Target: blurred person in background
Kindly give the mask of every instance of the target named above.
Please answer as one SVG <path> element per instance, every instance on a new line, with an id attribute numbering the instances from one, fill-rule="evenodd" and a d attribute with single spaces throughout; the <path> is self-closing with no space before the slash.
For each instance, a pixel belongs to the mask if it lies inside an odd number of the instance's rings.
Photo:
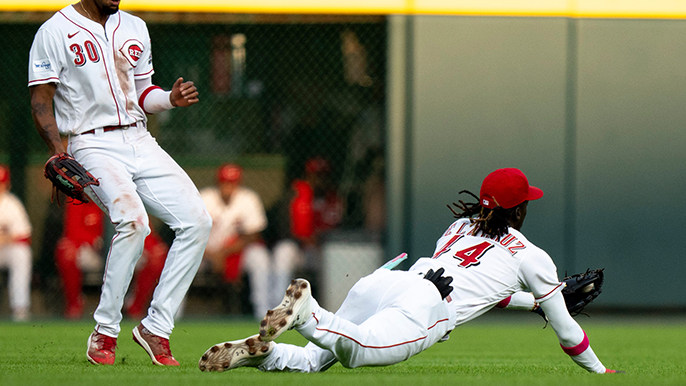
<path id="1" fill-rule="evenodd" d="M 270 301 L 270 253 L 263 241 L 261 233 L 267 226 L 267 219 L 262 201 L 257 193 L 242 185 L 243 169 L 238 164 L 229 163 L 221 166 L 217 171 L 216 185 L 205 188 L 200 191 L 201 196 L 213 221 L 212 227 L 204 256 L 203 264 L 217 274 L 221 275 L 224 284 L 236 287 L 240 282 L 242 273 L 247 272 L 250 285 L 250 295 L 253 312 L 256 318 L 260 319 L 271 306 Z"/>
<path id="2" fill-rule="evenodd" d="M 85 303 L 82 291 L 83 287 L 83 277 L 85 272 L 102 272 L 104 268 L 104 260 L 101 255 L 102 251 L 104 230 L 103 218 L 104 214 L 94 202 L 77 204 L 73 202 L 67 202 L 64 209 L 63 234 L 57 243 L 55 251 L 55 263 L 58 269 L 64 293 L 65 307 L 64 314 L 65 318 L 73 320 L 80 319 L 83 315 Z M 162 272 L 169 247 L 151 227 L 151 234 L 145 238 L 143 254 L 136 267 L 134 287 L 133 293 L 126 303 L 125 308 L 127 315 L 132 318 L 139 318 L 145 316 L 154 289 Z"/>
<path id="3" fill-rule="evenodd" d="M 30 246 L 30 241 L 32 229 L 25 208 L 19 199 L 10 192 L 11 185 L 10 180 L 10 169 L 5 165 L 0 165 L 0 269 L 7 269 L 9 276 L 9 297 L 13 320 L 18 321 L 27 321 L 30 316 L 30 296 L 32 269 L 32 258 Z"/>
<path id="4" fill-rule="evenodd" d="M 274 294 L 273 304 L 279 304 L 281 292 L 285 290 L 293 277 L 294 272 L 298 270 L 313 284 L 313 292 L 318 289 L 318 279 L 321 269 L 321 255 L 322 239 L 325 234 L 339 227 L 342 221 L 345 208 L 344 202 L 339 196 L 331 179 L 331 167 L 329 161 L 323 157 L 317 156 L 307 160 L 304 166 L 304 177 L 293 181 L 291 185 L 292 190 L 288 207 L 288 214 L 280 217 L 289 219 L 289 226 L 287 231 L 282 229 L 280 233 L 288 235 L 275 244 L 273 251 L 275 262 L 274 288 L 278 290 Z"/>

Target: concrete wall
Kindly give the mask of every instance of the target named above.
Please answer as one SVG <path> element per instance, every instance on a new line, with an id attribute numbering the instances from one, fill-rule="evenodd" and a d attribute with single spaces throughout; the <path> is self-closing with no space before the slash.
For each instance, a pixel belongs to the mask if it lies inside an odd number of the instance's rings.
<path id="1" fill-rule="evenodd" d="M 435 241 L 453 217 L 445 205 L 458 199 L 457 192 L 466 188 L 477 194 L 484 175 L 500 167 L 517 167 L 526 172 L 532 184 L 545 190 L 544 198 L 531 204 L 523 231 L 529 239 L 547 251 L 557 263 L 560 276 L 589 267 L 607 268 L 607 289 L 597 303 L 612 306 L 686 306 L 686 301 L 680 294 L 680 277 L 686 270 L 679 236 L 685 228 L 686 204 L 683 199 L 686 187 L 680 172 L 686 164 L 686 39 L 686 21 L 492 17 L 416 16 L 409 25 L 409 123 L 408 142 L 412 161 L 407 167 L 410 190 L 406 217 L 410 223 L 408 246 L 412 256 L 428 256 L 433 250 Z"/>

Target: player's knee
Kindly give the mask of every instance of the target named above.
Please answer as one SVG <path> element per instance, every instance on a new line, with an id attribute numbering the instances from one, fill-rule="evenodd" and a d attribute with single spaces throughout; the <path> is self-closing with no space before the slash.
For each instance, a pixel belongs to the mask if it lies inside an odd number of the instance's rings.
<path id="1" fill-rule="evenodd" d="M 341 358 L 337 358 L 343 367 L 350 369 L 352 369 L 363 366 L 364 365 L 359 362 L 354 355 L 347 355 L 343 356 L 339 357 Z"/>
<path id="2" fill-rule="evenodd" d="M 147 214 L 142 214 L 127 221 L 123 221 L 116 226 L 116 229 L 118 233 L 128 237 L 136 239 L 143 243 L 146 237 L 150 234 L 151 230 L 149 225 L 148 218 Z"/>
<path id="3" fill-rule="evenodd" d="M 199 237 L 204 237 L 208 239 L 212 225 L 212 219 L 210 215 L 205 211 L 203 212 L 194 223 L 190 228 L 190 231 L 195 233 Z"/>
<path id="4" fill-rule="evenodd" d="M 181 237 L 199 241 L 208 239 L 212 224 L 212 219 L 205 209 L 193 211 L 197 213 L 191 214 L 190 212 L 185 215 L 178 224 L 171 226 L 172 230 L 174 230 L 177 237 Z"/>

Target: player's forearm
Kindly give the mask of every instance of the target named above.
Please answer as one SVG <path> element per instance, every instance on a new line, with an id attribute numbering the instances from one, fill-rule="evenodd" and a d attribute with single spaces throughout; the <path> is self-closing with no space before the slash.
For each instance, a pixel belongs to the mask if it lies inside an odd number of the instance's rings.
<path id="1" fill-rule="evenodd" d="M 570 316 L 561 293 L 557 293 L 545 301 L 540 304 L 557 336 L 563 350 L 577 364 L 590 372 L 601 373 L 605 373 L 605 368 L 591 348 L 588 338 L 583 330 L 574 319 Z"/>
<path id="2" fill-rule="evenodd" d="M 55 86 L 47 83 L 46 84 L 30 87 L 31 99 L 32 116 L 36 129 L 41 137 L 47 145 L 51 153 L 54 154 L 65 152 L 57 126 L 54 114 L 52 99 L 54 95 Z"/>
<path id="3" fill-rule="evenodd" d="M 533 294 L 529 292 L 516 292 L 509 297 L 498 303 L 495 307 L 499 308 L 514 309 L 532 311 L 537 305 Z"/>
<path id="4" fill-rule="evenodd" d="M 136 80 L 135 84 L 137 93 L 139 100 L 139 106 L 143 109 L 146 114 L 154 114 L 169 110 L 174 108 L 170 100 L 171 91 L 166 91 L 158 86 L 153 85 L 150 78 L 146 78 L 144 79 Z"/>

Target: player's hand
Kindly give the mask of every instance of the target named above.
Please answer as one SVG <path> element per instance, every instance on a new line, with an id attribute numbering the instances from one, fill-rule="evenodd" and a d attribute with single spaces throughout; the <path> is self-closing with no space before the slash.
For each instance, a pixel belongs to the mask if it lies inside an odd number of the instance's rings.
<path id="1" fill-rule="evenodd" d="M 170 95 L 170 101 L 173 106 L 178 107 L 187 107 L 196 103 L 199 102 L 198 96 L 199 94 L 193 82 L 191 81 L 184 82 L 184 79 L 181 77 L 176 80 L 173 86 Z"/>
<path id="2" fill-rule="evenodd" d="M 424 279 L 431 281 L 435 285 L 441 296 L 443 300 L 452 292 L 453 288 L 450 284 L 454 279 L 450 276 L 443 276 L 445 270 L 441 266 L 435 273 L 432 268 L 428 271 L 424 277 Z"/>

